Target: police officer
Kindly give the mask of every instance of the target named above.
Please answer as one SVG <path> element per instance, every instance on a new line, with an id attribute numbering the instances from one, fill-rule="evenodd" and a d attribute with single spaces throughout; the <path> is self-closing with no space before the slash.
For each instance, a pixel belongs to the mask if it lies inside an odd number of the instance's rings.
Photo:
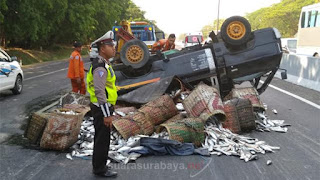
<path id="1" fill-rule="evenodd" d="M 118 174 L 108 169 L 106 165 L 108 154 L 110 142 L 110 132 L 112 125 L 112 121 L 114 109 L 113 107 L 116 103 L 117 97 L 117 92 L 115 84 L 116 79 L 115 74 L 110 64 L 109 59 L 115 56 L 115 49 L 114 45 L 113 40 L 114 35 L 112 31 L 108 31 L 107 33 L 95 41 L 97 45 L 99 54 L 97 58 L 93 59 L 89 72 L 87 75 L 87 89 L 90 95 L 90 106 L 92 115 L 94 119 L 94 125 L 95 131 L 94 142 L 93 157 L 92 161 L 93 167 L 93 173 L 98 176 L 107 177 L 112 177 Z"/>

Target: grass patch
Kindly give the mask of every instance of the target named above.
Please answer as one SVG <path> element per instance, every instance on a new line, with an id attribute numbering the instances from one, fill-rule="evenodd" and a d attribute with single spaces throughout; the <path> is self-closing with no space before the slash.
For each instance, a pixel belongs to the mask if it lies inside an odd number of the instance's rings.
<path id="1" fill-rule="evenodd" d="M 36 63 L 40 63 L 50 61 L 60 60 L 69 58 L 73 50 L 73 47 L 69 46 L 59 45 L 55 45 L 47 49 L 43 49 L 42 51 L 38 50 L 30 49 L 12 48 L 5 49 L 6 52 L 11 56 L 15 56 L 19 59 L 17 60 L 22 60 L 22 64 L 24 65 L 28 65 Z M 81 54 L 83 56 L 87 56 L 88 54 L 88 48 L 85 46 L 83 46 Z"/>

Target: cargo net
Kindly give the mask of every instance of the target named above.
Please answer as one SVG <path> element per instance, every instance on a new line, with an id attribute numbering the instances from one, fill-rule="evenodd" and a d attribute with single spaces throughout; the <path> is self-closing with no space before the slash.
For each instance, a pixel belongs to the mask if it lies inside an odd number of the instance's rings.
<path id="1" fill-rule="evenodd" d="M 89 98 L 83 95 L 76 93 L 71 92 L 66 94 L 60 98 L 60 102 L 59 103 L 60 107 L 62 107 L 66 104 L 76 104 L 85 105 L 89 105 L 90 101 Z"/>

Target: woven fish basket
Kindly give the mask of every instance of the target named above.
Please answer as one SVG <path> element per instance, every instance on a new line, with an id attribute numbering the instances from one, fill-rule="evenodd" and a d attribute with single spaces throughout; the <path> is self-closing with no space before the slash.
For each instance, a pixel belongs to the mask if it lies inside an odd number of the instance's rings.
<path id="1" fill-rule="evenodd" d="M 226 114 L 226 121 L 222 122 L 223 127 L 230 130 L 234 133 L 238 134 L 241 133 L 241 129 L 239 121 L 237 109 L 235 105 L 239 99 L 232 99 L 234 100 L 229 100 L 225 102 L 224 103 L 224 110 Z"/>
<path id="2" fill-rule="evenodd" d="M 113 120 L 113 125 L 116 129 L 121 135 L 124 139 L 128 139 L 129 137 L 134 136 L 139 134 L 143 134 L 140 128 L 136 122 L 134 121 L 133 120 L 133 115 L 128 115 L 126 116 L 121 118 L 114 121 Z"/>
<path id="3" fill-rule="evenodd" d="M 238 118 L 240 126 L 242 132 L 248 132 L 256 129 L 255 117 L 253 109 L 253 107 L 250 100 L 248 99 L 239 99 L 235 106 L 237 110 Z"/>
<path id="4" fill-rule="evenodd" d="M 183 119 L 186 118 L 183 114 L 180 113 L 176 115 L 171 118 L 163 123 L 164 124 L 165 124 L 178 121 Z"/>
<path id="5" fill-rule="evenodd" d="M 46 127 L 43 133 L 40 144 L 40 147 L 46 149 L 60 150 L 64 150 L 68 148 L 74 144 L 78 139 L 78 135 L 80 131 L 81 124 L 83 120 L 83 116 L 79 111 L 77 115 L 66 114 L 55 112 L 53 112 L 48 114 L 48 121 L 46 125 Z M 64 109 L 59 109 L 60 111 L 64 111 Z"/>
<path id="6" fill-rule="evenodd" d="M 142 133 L 142 134 L 147 135 L 151 135 L 155 130 L 154 125 L 151 120 L 150 122 L 150 117 L 148 116 L 149 115 L 138 111 L 133 114 L 133 121 L 135 121 L 140 128 Z"/>
<path id="7" fill-rule="evenodd" d="M 227 116 L 227 120 L 223 123 L 223 127 L 229 129 L 233 132 L 239 134 L 242 132 L 248 132 L 255 129 L 256 127 L 255 120 L 255 116 L 254 114 L 252 105 L 250 100 L 249 99 L 235 98 L 225 102 L 225 111 Z"/>
<path id="8" fill-rule="evenodd" d="M 226 117 L 224 111 L 223 103 L 222 102 L 218 90 L 205 84 L 199 84 L 191 93 L 182 103 L 186 111 L 190 117 L 197 117 L 201 118 L 204 122 L 211 119 L 216 118 L 220 121 L 224 121 Z"/>
<path id="9" fill-rule="evenodd" d="M 139 109 L 139 112 L 141 112 L 147 115 L 154 125 L 158 125 L 169 119 L 179 113 L 173 101 L 170 97 L 169 95 L 164 95 L 146 104 Z"/>
<path id="10" fill-rule="evenodd" d="M 162 126 L 161 125 L 167 124 L 173 122 L 179 121 L 185 118 L 183 114 L 180 113 L 176 115 L 163 123 L 162 124 L 156 127 L 156 132 L 159 133 L 163 130 L 164 127 Z"/>
<path id="11" fill-rule="evenodd" d="M 232 95 L 232 98 L 241 98 L 248 99 L 250 100 L 255 111 L 265 111 L 265 109 L 262 102 L 261 103 L 260 97 L 258 93 L 255 88 L 251 87 L 247 87 L 249 88 L 235 88 L 231 91 Z"/>
<path id="12" fill-rule="evenodd" d="M 132 113 L 137 111 L 137 109 L 136 108 L 132 106 L 133 107 L 123 107 L 115 109 L 115 111 L 121 112 L 127 115 L 127 114 Z"/>
<path id="13" fill-rule="evenodd" d="M 42 134 L 46 126 L 48 119 L 48 114 L 46 113 L 41 113 L 35 112 L 37 113 L 33 113 L 32 117 L 28 125 L 27 132 L 26 131 L 26 136 L 32 144 L 38 144 L 42 136 Z"/>
<path id="14" fill-rule="evenodd" d="M 199 118 L 186 118 L 181 120 L 159 125 L 165 128 L 169 134 L 169 138 L 173 140 L 176 140 L 183 143 L 192 143 L 196 146 L 201 146 L 201 142 L 202 144 L 204 140 L 204 125 L 203 121 Z"/>

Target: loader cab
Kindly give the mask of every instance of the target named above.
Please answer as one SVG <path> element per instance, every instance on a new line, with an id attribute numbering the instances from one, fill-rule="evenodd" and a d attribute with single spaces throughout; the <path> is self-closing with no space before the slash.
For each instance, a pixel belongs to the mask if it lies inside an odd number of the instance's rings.
<path id="1" fill-rule="evenodd" d="M 157 38 L 154 26 L 149 24 L 146 22 L 130 22 L 130 27 L 132 32 L 131 32 L 136 39 L 138 39 L 142 41 L 147 45 L 149 49 L 151 49 L 153 44 L 157 41 Z M 114 40 L 116 41 L 118 40 L 117 33 L 122 26 L 113 26 L 112 31 L 113 31 L 115 35 Z"/>

